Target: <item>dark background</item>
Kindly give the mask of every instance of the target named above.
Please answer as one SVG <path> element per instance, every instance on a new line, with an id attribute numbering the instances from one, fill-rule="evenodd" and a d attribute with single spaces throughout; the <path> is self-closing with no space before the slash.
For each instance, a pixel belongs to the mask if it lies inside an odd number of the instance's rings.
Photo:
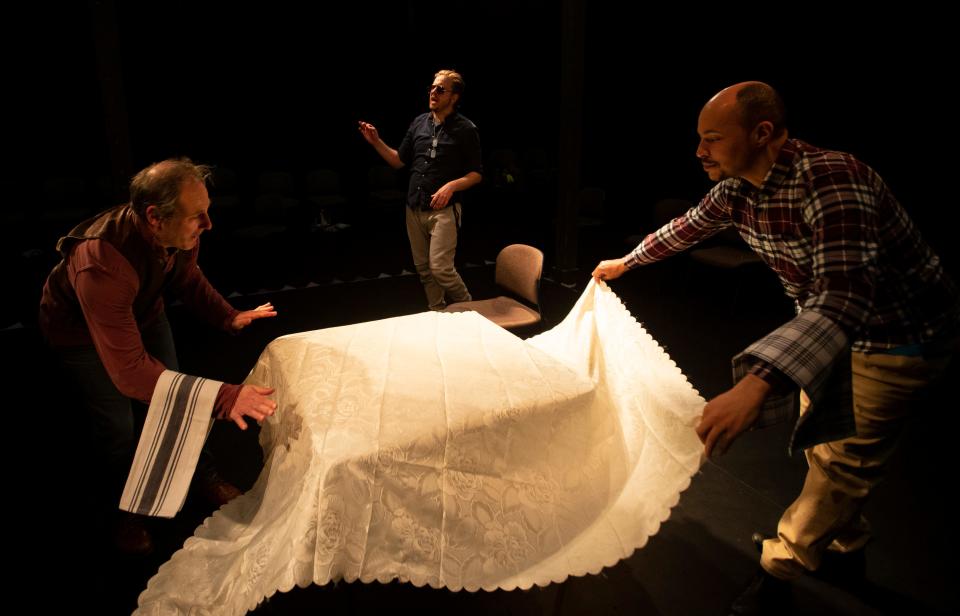
<path id="1" fill-rule="evenodd" d="M 626 254 L 629 236 L 653 229 L 653 204 L 666 197 L 696 201 L 711 186 L 695 157 L 697 116 L 704 102 L 722 87 L 751 78 L 769 82 L 785 96 L 791 134 L 822 147 L 850 151 L 880 172 L 955 277 L 960 253 L 955 239 L 955 35 L 945 14 L 914 7 L 854 14 L 831 4 L 800 4 L 740 13 L 678 5 L 650 9 L 618 3 L 482 2 L 347 3 L 301 6 L 279 2 L 238 9 L 235 3 L 141 3 L 107 2 L 41 3 L 5 9 L 3 45 L 6 162 L 0 169 L 4 231 L 0 267 L 8 290 L 0 307 L 0 337 L 16 403 L 8 404 L 8 514 L 15 518 L 10 556 L 31 579 L 33 604 L 98 605 L 100 613 L 129 613 L 146 581 L 210 510 L 195 504 L 156 533 L 160 545 L 152 560 L 130 563 L 109 551 L 106 519 L 90 507 L 81 415 L 34 327 L 43 278 L 56 261 L 55 240 L 80 220 L 122 200 L 131 173 L 162 158 L 183 155 L 236 173 L 230 195 L 222 183 L 212 187 L 214 230 L 204 235 L 201 265 L 217 287 L 240 309 L 273 300 L 283 316 L 234 337 L 210 331 L 174 305 L 170 309 L 183 370 L 239 383 L 265 344 L 277 335 L 420 311 L 424 300 L 411 265 L 400 204 L 373 205 L 367 170 L 382 162 L 356 131 L 359 118 L 375 123 L 387 143 L 396 148 L 411 118 L 427 109 L 426 90 L 436 69 L 456 68 L 468 82 L 462 112 L 479 126 L 485 161 L 484 183 L 470 191 L 458 256 L 466 280 L 477 297 L 492 291 L 492 261 L 501 246 L 516 241 L 538 245 L 547 255 L 544 308 L 551 326 L 566 314 L 597 259 Z M 272 613 L 300 613 L 296 601 L 361 613 L 400 603 L 432 605 L 425 613 L 719 613 L 747 581 L 756 559 L 748 540 L 751 530 L 771 530 L 803 478 L 803 460 L 782 455 L 787 434 L 751 433 L 720 463 L 709 461 L 651 545 L 603 574 L 528 593 L 450 595 L 398 585 L 343 585 L 277 596 Z M 875 588 L 856 599 L 817 585 L 801 588 L 809 613 L 929 613 L 956 604 L 956 586 L 948 575 L 957 544 L 949 528 L 955 515 L 941 488 L 950 469 L 955 413 L 939 414 L 908 442 L 906 462 L 868 511 L 879 529 L 869 568 L 870 581 L 901 594 L 893 598 Z M 697 268 L 678 258 L 616 281 L 614 289 L 708 399 L 729 386 L 729 357 L 791 314 L 768 271 L 731 275 Z M 212 436 L 226 476 L 246 490 L 257 476 L 260 460 L 255 435 L 219 423 Z M 351 226 L 333 234 L 316 228 L 317 212 L 307 204 L 305 175 L 316 168 L 337 171 L 344 203 L 329 214 Z M 262 172 L 284 171 L 294 179 L 294 216 L 278 217 L 257 207 Z M 602 206 L 571 197 L 589 186 L 603 190 Z M 933 412 L 956 408 L 950 403 L 930 405 Z"/>
<path id="2" fill-rule="evenodd" d="M 721 87 L 746 79 L 766 80 L 780 90 L 787 103 L 792 134 L 820 146 L 852 152 L 881 173 L 953 272 L 957 252 L 952 240 L 954 156 L 951 35 L 945 15 L 904 9 L 855 14 L 831 5 L 804 4 L 779 17 L 759 12 L 739 14 L 671 6 L 649 13 L 623 5 L 569 2 L 574 16 L 565 20 L 559 2 L 349 3 L 299 6 L 282 2 L 240 9 L 233 3 L 128 3 L 104 2 L 42 3 L 10 18 L 8 46 L 10 161 L 3 169 L 4 219 L 18 230 L 4 251 L 4 265 L 23 269 L 24 252 L 33 250 L 25 268 L 45 271 L 53 240 L 80 219 L 123 199 L 130 174 L 150 163 L 177 154 L 236 171 L 245 224 L 257 222 L 253 206 L 260 172 L 287 171 L 299 182 L 313 168 L 334 169 L 349 207 L 337 217 L 359 225 L 356 236 L 368 235 L 356 214 L 367 194 L 366 170 L 382 162 L 355 130 L 358 118 L 375 123 L 386 142 L 396 148 L 411 118 L 426 109 L 426 87 L 437 69 L 450 66 L 462 72 L 468 84 L 461 111 L 480 127 L 487 174 L 468 201 L 480 229 L 543 246 L 551 264 L 579 262 L 569 241 L 556 256 L 558 207 L 566 193 L 588 186 L 604 189 L 602 219 L 627 235 L 650 229 L 652 204 L 670 196 L 696 201 L 711 186 L 694 156 L 696 116 L 703 103 Z M 514 156 L 520 171 L 511 195 L 502 190 L 500 155 L 505 149 Z M 409 257 L 371 242 L 361 253 L 393 262 Z M 561 90 L 561 78 L 575 74 L 582 67 L 582 86 Z M 559 149 L 564 138 L 576 143 L 582 125 L 582 148 Z M 21 290 L 36 297 L 38 272 Z M 218 212 L 214 187 L 213 223 L 226 221 Z M 607 256 L 621 255 L 627 246 L 616 245 Z"/>

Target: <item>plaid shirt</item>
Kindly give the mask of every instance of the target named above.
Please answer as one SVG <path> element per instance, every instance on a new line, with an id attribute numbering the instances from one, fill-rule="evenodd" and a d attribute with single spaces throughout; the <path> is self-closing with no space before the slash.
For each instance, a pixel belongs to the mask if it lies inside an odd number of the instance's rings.
<path id="1" fill-rule="evenodd" d="M 649 236 L 627 257 L 626 266 L 632 268 L 671 256 L 733 225 L 751 248 L 778 274 L 788 295 L 798 301 L 798 316 L 752 345 L 733 359 L 735 381 L 749 372 L 774 381 L 778 372 L 806 391 L 812 402 L 809 410 L 798 423 L 790 444 L 794 449 L 855 434 L 848 352 L 880 352 L 912 345 L 935 344 L 955 332 L 960 320 L 960 294 L 882 179 L 872 169 L 848 154 L 818 149 L 799 140 L 787 140 L 759 189 L 741 178 L 730 178 L 716 185 L 697 206 Z M 786 395 L 769 397 L 756 427 L 768 425 L 795 416 L 795 390 Z M 814 412 L 826 399 L 830 401 L 821 412 Z"/>

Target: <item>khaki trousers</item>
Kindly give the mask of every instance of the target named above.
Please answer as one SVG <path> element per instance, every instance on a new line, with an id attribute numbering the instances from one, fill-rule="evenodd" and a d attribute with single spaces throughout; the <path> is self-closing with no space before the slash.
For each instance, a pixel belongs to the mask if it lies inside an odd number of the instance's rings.
<path id="1" fill-rule="evenodd" d="M 760 565 L 773 576 L 783 579 L 791 579 L 818 568 L 825 550 L 848 552 L 862 548 L 869 539 L 869 526 L 861 514 L 863 504 L 873 488 L 885 477 L 906 420 L 922 404 L 925 391 L 945 370 L 950 357 L 932 359 L 876 353 L 852 353 L 853 397 L 857 436 L 814 446 L 805 452 L 809 467 L 801 493 L 785 512 L 779 522 L 777 538 L 764 541 Z M 801 414 L 807 409 L 808 399 L 801 394 Z"/>
<path id="2" fill-rule="evenodd" d="M 406 226 L 414 263 L 427 297 L 429 310 L 442 310 L 448 301 L 452 303 L 472 300 L 470 294 L 454 266 L 454 259 L 457 242 L 457 219 L 460 209 L 460 204 L 454 204 L 440 210 L 421 211 L 406 207 Z"/>

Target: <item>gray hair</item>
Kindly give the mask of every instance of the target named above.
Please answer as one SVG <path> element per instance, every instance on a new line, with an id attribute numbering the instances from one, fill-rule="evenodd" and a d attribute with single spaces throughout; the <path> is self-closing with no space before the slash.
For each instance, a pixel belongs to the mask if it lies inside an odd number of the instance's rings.
<path id="1" fill-rule="evenodd" d="M 150 165 L 136 174 L 132 179 L 130 185 L 130 202 L 134 211 L 142 217 L 146 217 L 147 206 L 153 205 L 157 207 L 159 219 L 167 219 L 175 214 L 183 182 L 192 180 L 205 183 L 211 174 L 211 167 L 193 163 L 188 157 L 169 159 Z"/>

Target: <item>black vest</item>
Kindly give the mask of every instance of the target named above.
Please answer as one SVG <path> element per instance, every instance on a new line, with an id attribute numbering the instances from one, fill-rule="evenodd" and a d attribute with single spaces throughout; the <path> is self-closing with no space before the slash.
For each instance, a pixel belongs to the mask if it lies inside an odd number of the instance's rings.
<path id="1" fill-rule="evenodd" d="M 170 284 L 187 271 L 192 251 L 177 251 L 173 268 L 168 272 L 164 272 L 165 262 L 149 240 L 145 238 L 140 228 L 138 216 L 127 203 L 101 213 L 79 224 L 58 241 L 56 248 L 64 257 L 52 271 L 47 283 L 56 303 L 70 307 L 72 312 L 82 319 L 81 309 L 75 291 L 67 278 L 66 260 L 75 245 L 84 240 L 97 239 L 109 242 L 124 257 L 137 273 L 139 281 L 139 289 L 133 303 L 133 313 L 138 323 L 142 322 Z"/>

